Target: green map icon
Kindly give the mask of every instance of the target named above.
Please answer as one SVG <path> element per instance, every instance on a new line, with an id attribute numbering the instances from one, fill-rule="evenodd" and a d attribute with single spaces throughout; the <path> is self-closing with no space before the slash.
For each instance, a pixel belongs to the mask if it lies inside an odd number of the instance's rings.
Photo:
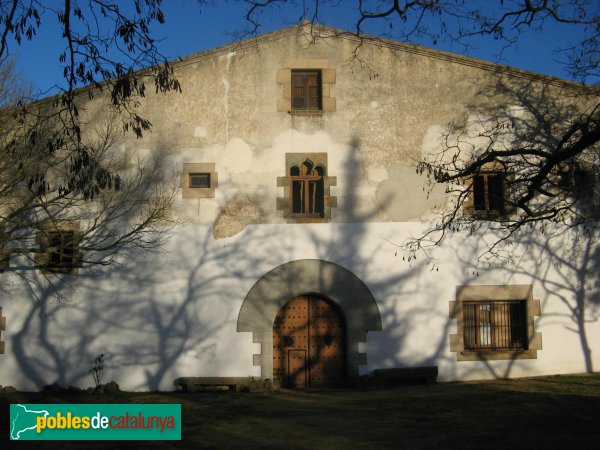
<path id="1" fill-rule="evenodd" d="M 37 417 L 41 416 L 46 417 L 50 414 L 45 410 L 35 410 L 27 409 L 24 405 L 18 404 L 16 405 L 11 405 L 11 416 L 12 420 L 10 426 L 10 438 L 13 440 L 21 439 L 21 435 L 25 432 L 31 430 L 35 430 L 37 425 Z"/>

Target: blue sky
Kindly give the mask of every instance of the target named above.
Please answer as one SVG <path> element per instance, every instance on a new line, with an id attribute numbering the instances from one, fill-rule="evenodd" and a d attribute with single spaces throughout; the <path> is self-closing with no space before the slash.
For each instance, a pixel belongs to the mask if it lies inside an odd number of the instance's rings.
<path id="1" fill-rule="evenodd" d="M 167 23 L 155 29 L 155 37 L 160 38 L 159 47 L 163 54 L 172 59 L 233 42 L 232 33 L 241 29 L 246 23 L 244 19 L 244 6 L 241 2 L 228 0 L 214 0 L 214 5 L 199 6 L 195 0 L 162 0 Z M 431 48 L 449 51 L 540 73 L 566 78 L 560 60 L 565 60 L 564 55 L 556 52 L 557 48 L 565 47 L 577 37 L 574 27 L 559 27 L 552 24 L 544 27 L 543 32 L 529 32 L 522 37 L 518 44 L 504 51 L 499 59 L 500 44 L 492 39 L 486 40 L 479 39 L 472 42 L 472 47 L 467 50 L 446 40 L 433 45 L 430 39 L 416 40 L 412 42 Z M 36 37 L 30 42 L 26 42 L 19 46 L 11 45 L 10 53 L 18 58 L 18 65 L 40 93 L 46 93 L 51 86 L 64 84 L 61 66 L 58 61 L 58 56 L 65 44 L 61 39 L 58 23 L 54 17 L 48 16 L 44 21 Z M 355 1 L 339 0 L 336 7 L 325 8 L 322 12 L 327 25 L 343 29 L 351 29 L 356 20 Z M 286 7 L 263 17 L 260 32 L 267 32 L 287 27 L 302 17 L 302 1 L 296 1 L 296 8 Z M 379 21 L 369 32 L 379 35 L 388 25 Z M 61 4 L 60 0 L 48 0 L 45 4 Z M 491 5 L 491 0 L 484 5 Z"/>

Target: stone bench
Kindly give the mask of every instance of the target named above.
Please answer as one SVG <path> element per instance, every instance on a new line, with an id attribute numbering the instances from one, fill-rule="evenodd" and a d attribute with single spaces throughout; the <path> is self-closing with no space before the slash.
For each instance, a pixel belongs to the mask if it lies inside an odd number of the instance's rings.
<path id="1" fill-rule="evenodd" d="M 270 380 L 255 379 L 248 377 L 181 377 L 174 380 L 174 385 L 185 392 L 191 392 L 219 388 L 226 388 L 231 391 L 238 392 L 245 390 L 248 391 L 268 391 L 272 388 Z"/>
<path id="2" fill-rule="evenodd" d="M 421 366 L 419 367 L 389 368 L 385 369 L 378 369 L 374 370 L 374 379 L 376 387 L 392 387 L 400 385 L 415 383 L 432 384 L 436 382 L 438 371 L 438 366 Z"/>

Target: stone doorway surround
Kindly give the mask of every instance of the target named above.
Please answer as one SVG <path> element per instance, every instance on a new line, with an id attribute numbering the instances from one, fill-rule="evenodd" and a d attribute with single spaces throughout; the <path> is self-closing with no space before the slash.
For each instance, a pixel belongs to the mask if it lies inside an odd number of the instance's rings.
<path id="1" fill-rule="evenodd" d="M 374 298 L 364 283 L 353 273 L 341 266 L 327 261 L 312 259 L 305 259 L 285 263 L 271 270 L 258 280 L 245 297 L 238 316 L 237 332 L 253 332 L 253 343 L 261 343 L 261 353 L 253 355 L 253 365 L 261 367 L 261 377 L 265 379 L 273 377 L 273 323 L 280 309 L 291 299 L 301 295 L 315 295 L 324 297 L 335 303 L 341 310 L 345 320 L 347 329 L 346 353 L 347 375 L 349 385 L 355 385 L 359 375 L 359 366 L 367 363 L 366 353 L 359 353 L 359 343 L 366 341 L 368 331 L 382 331 L 382 324 L 379 309 Z"/>

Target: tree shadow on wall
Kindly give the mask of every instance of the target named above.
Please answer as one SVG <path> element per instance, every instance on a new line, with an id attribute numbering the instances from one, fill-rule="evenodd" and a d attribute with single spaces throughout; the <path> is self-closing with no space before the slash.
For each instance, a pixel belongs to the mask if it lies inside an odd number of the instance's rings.
<path id="1" fill-rule="evenodd" d="M 32 301 L 19 330 L 13 335 L 11 345 L 20 372 L 29 385 L 40 387 L 55 382 L 62 386 L 91 384 L 90 371 L 94 358 L 102 352 L 105 356 L 105 376 L 133 389 L 169 389 L 182 366 L 193 372 L 200 367 L 213 367 L 215 359 L 224 358 L 219 340 L 225 329 L 235 322 L 240 296 L 240 284 L 252 281 L 251 270 L 264 256 L 246 250 L 253 240 L 267 239 L 257 229 L 246 233 L 244 242 L 237 241 L 215 246 L 209 226 L 184 230 L 172 238 L 164 252 L 131 254 L 124 260 L 93 272 L 82 270 L 70 287 L 76 290 L 75 296 L 56 299 L 55 289 L 67 289 L 68 285 L 36 290 L 36 300 Z"/>
<path id="2" fill-rule="evenodd" d="M 451 123 L 441 137 L 442 146 L 424 157 L 432 166 L 428 181 L 437 184 L 435 170 L 439 169 L 450 176 L 458 177 L 448 189 L 459 201 L 439 216 L 434 230 L 446 234 L 445 242 L 452 233 L 465 237 L 463 245 L 455 249 L 461 263 L 476 272 L 497 274 L 509 284 L 514 277 L 533 281 L 535 298 L 537 285 L 549 294 L 542 301 L 542 317 L 535 319 L 536 326 L 552 322 L 553 316 L 567 319 L 573 326 L 566 328 L 577 334 L 583 357 L 583 371 L 593 371 L 589 326 L 598 322 L 598 269 L 599 259 L 597 222 L 598 212 L 597 188 L 590 180 L 599 180 L 598 150 L 592 145 L 578 147 L 593 130 L 598 117 L 597 94 L 591 89 L 565 83 L 500 76 L 480 90 L 475 98 L 466 104 L 469 115 L 463 123 Z M 504 171 L 506 213 L 499 216 L 472 213 L 465 178 L 492 169 L 475 163 L 495 162 L 494 169 Z M 518 360 L 512 359 L 505 365 L 497 361 L 482 361 L 491 375 L 498 378 L 509 377 Z M 531 194 L 533 199 L 527 204 L 533 215 L 527 216 L 517 202 Z M 475 283 L 476 278 L 467 277 L 467 284 Z M 412 242 L 427 242 L 422 237 Z M 482 237 L 488 238 L 483 246 Z"/>
<path id="3" fill-rule="evenodd" d="M 600 251 L 598 247 L 598 231 L 584 226 L 565 229 L 560 227 L 548 229 L 543 233 L 523 230 L 514 234 L 510 248 L 502 257 L 497 256 L 481 264 L 479 257 L 498 236 L 491 233 L 487 234 L 481 230 L 464 238 L 479 240 L 475 245 L 457 247 L 455 253 L 460 263 L 471 275 L 466 277 L 465 285 L 489 284 L 489 275 L 495 284 L 513 284 L 532 283 L 533 298 L 541 300 L 541 315 L 534 317 L 534 332 L 541 332 L 544 345 L 540 351 L 543 357 L 544 347 L 554 340 L 552 335 L 545 335 L 548 326 L 556 327 L 561 326 L 577 336 L 581 352 L 581 369 L 569 369 L 575 371 L 594 372 L 591 336 L 597 336 L 595 329 L 590 335 L 590 327 L 597 328 L 600 317 L 600 286 L 598 282 L 598 271 L 600 267 Z M 515 352 L 512 357 L 505 360 L 480 360 L 489 374 L 498 379 L 509 378 L 519 360 L 519 352 Z M 480 373 L 479 365 L 465 371 L 466 375 Z M 557 349 L 548 348 L 551 353 Z M 574 355 L 569 355 L 569 359 L 574 359 Z"/>
<path id="4" fill-rule="evenodd" d="M 437 137 L 439 144 L 423 154 L 418 163 L 418 171 L 424 174 L 430 189 L 443 184 L 450 195 L 451 204 L 438 212 L 435 225 L 425 234 L 411 239 L 409 243 L 413 253 L 437 245 L 457 230 L 473 232 L 491 230 L 499 235 L 486 254 L 492 259 L 509 252 L 514 234 L 519 230 L 544 232 L 545 227 L 570 227 L 581 224 L 592 226 L 597 222 L 600 205 L 594 180 L 600 180 L 600 169 L 597 144 L 599 113 L 597 91 L 573 84 L 549 80 L 535 80 L 497 75 L 462 105 L 466 112 L 462 120 L 446 124 Z M 488 182 L 472 178 L 484 174 L 501 175 L 492 187 L 488 187 Z M 484 194 L 496 185 L 505 195 Z"/>
<path id="5" fill-rule="evenodd" d="M 426 259 L 403 260 L 403 254 L 393 242 L 399 238 L 396 234 L 399 228 L 390 223 L 381 223 L 379 217 L 393 199 L 388 197 L 377 200 L 373 189 L 372 208 L 366 208 L 359 194 L 364 191 L 361 181 L 365 179 L 360 158 L 361 142 L 355 137 L 349 144 L 346 158 L 343 165 L 342 189 L 343 195 L 338 198 L 338 210 L 334 211 L 331 237 L 326 241 L 316 232 L 312 232 L 311 239 L 319 259 L 338 262 L 360 278 L 374 295 L 382 321 L 383 330 L 368 333 L 368 344 L 364 346 L 368 360 L 373 361 L 380 367 L 401 367 L 437 365 L 448 357 L 447 342 L 451 320 L 445 315 L 439 313 L 439 291 L 426 278 L 436 276 L 431 274 Z M 415 297 L 422 298 L 425 291 L 430 293 L 424 302 L 414 302 Z M 427 335 L 426 342 L 416 343 L 415 338 Z M 382 261 L 387 259 L 389 263 L 384 271 L 380 270 Z M 404 193 L 405 197 L 410 198 L 410 193 Z M 333 283 L 344 283 L 342 279 Z M 431 328 L 431 324 L 436 324 L 437 328 Z"/>
<path id="6" fill-rule="evenodd" d="M 590 327 L 597 327 L 600 317 L 600 297 L 599 284 L 600 262 L 599 231 L 583 225 L 565 230 L 560 228 L 546 231 L 543 235 L 530 235 L 525 244 L 526 251 L 523 258 L 516 267 L 515 272 L 531 276 L 538 285 L 542 286 L 548 297 L 543 301 L 542 320 L 551 322 L 555 318 L 567 318 L 565 328 L 578 336 L 583 362 L 583 370 L 590 373 L 594 371 L 591 343 L 588 336 Z M 535 271 L 523 269 L 523 267 L 536 267 Z M 571 326 L 566 325 L 570 322 Z"/>

